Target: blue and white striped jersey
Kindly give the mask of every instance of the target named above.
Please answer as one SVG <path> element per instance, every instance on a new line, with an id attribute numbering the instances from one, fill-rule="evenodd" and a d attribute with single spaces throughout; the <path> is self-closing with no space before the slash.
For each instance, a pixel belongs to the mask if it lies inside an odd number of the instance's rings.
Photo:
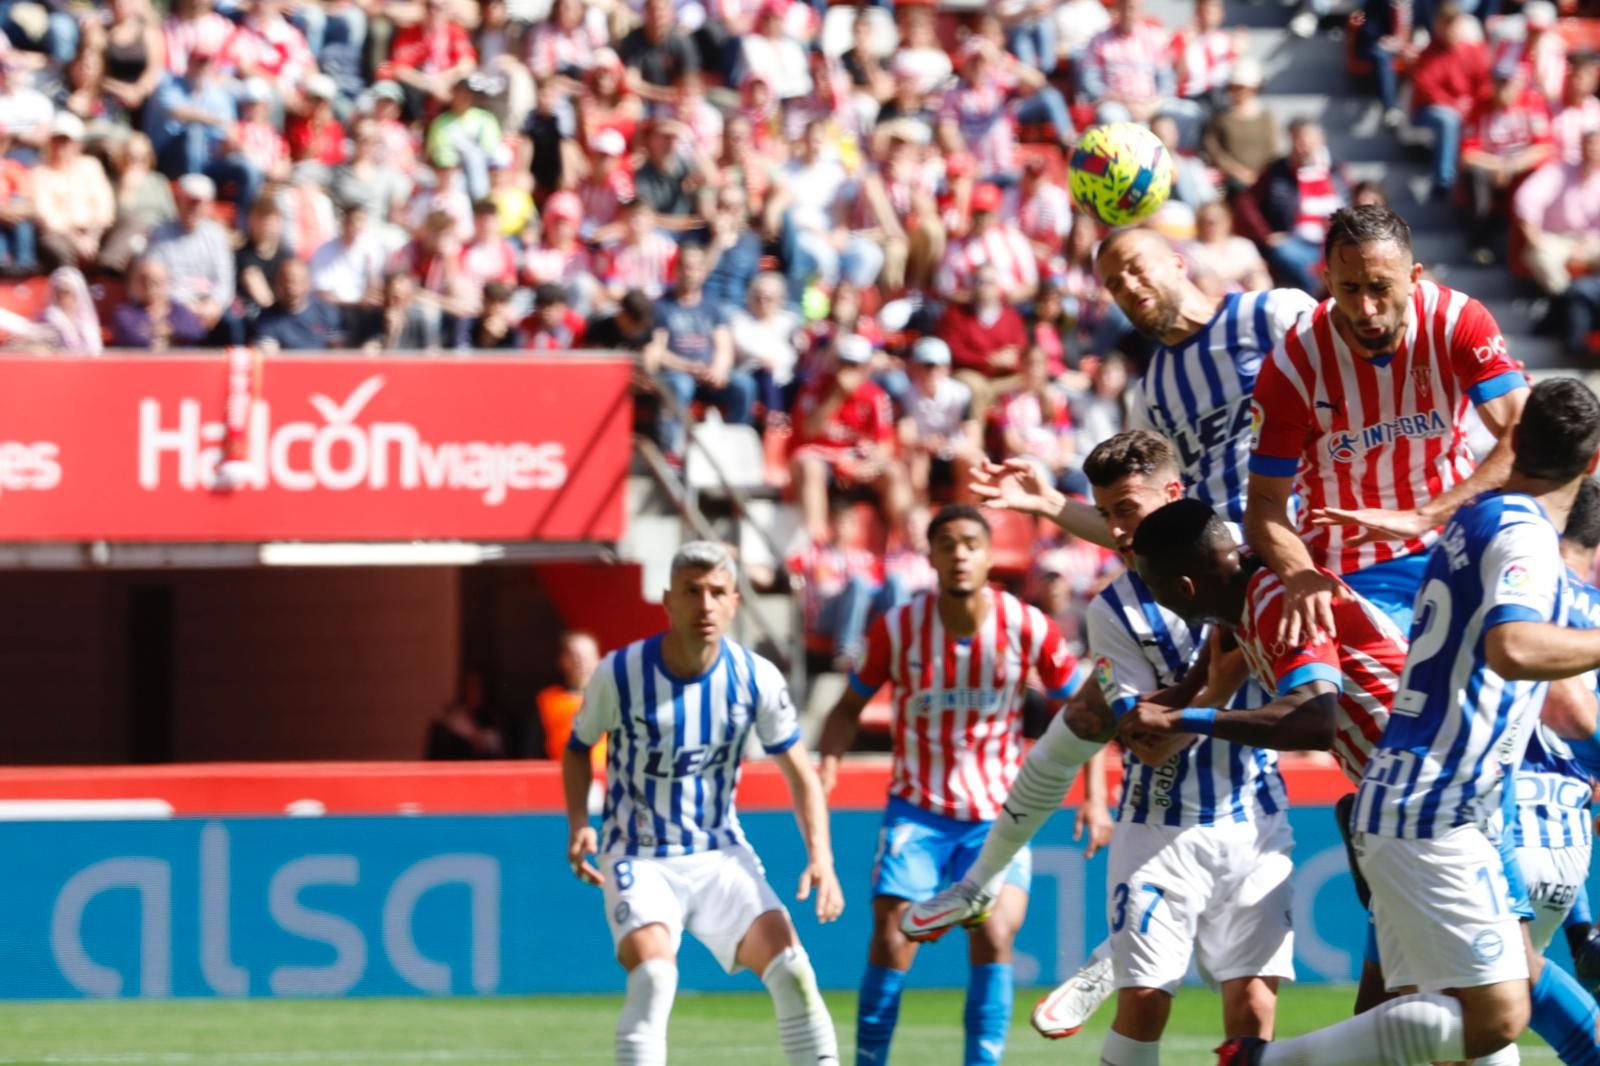
<path id="1" fill-rule="evenodd" d="M 1503 778 L 1521 761 L 1548 687 L 1544 682 L 1506 681 L 1488 666 L 1483 651 L 1486 634 L 1496 625 L 1526 621 L 1565 624 L 1567 595 L 1557 533 L 1537 500 L 1521 494 L 1489 494 L 1474 500 L 1457 513 L 1430 554 L 1418 597 L 1406 666 L 1386 730 L 1360 784 L 1354 825 L 1365 831 L 1391 837 L 1434 838 L 1462 825 L 1485 825 L 1501 803 Z"/>
<path id="2" fill-rule="evenodd" d="M 1202 500 L 1233 522 L 1242 521 L 1245 509 L 1248 465 L 1252 448 L 1251 399 L 1261 364 L 1293 326 L 1298 318 L 1318 306 L 1314 298 L 1297 289 L 1275 289 L 1226 296 L 1212 320 L 1189 338 L 1175 346 L 1158 346 L 1142 382 L 1142 405 L 1136 408 L 1135 419 L 1172 440 L 1179 454 L 1189 495 Z"/>
<path id="3" fill-rule="evenodd" d="M 1567 744 L 1541 724 L 1530 735 L 1527 751 L 1513 778 L 1516 813 L 1513 829 L 1517 847 L 1570 847 L 1588 844 L 1590 831 L 1589 812 L 1592 792 L 1588 773 L 1575 761 Z M 1568 598 L 1568 624 L 1575 628 L 1600 628 L 1600 592 L 1569 569 L 1565 575 Z"/>
<path id="4" fill-rule="evenodd" d="M 1259 815 L 1288 809 L 1277 753 L 1204 737 L 1157 768 L 1124 754 L 1124 787 L 1118 815 L 1119 821 L 1184 826 L 1250 821 Z M 1087 640 L 1096 682 L 1113 710 L 1119 712 L 1140 697 L 1177 683 L 1204 644 L 1206 630 L 1193 631 L 1181 618 L 1160 606 L 1140 578 L 1129 570 L 1115 579 L 1090 603 L 1087 615 Z M 1231 706 L 1252 709 L 1270 701 L 1267 695 L 1252 679 L 1237 694 Z"/>
<path id="5" fill-rule="evenodd" d="M 607 734 L 607 786 L 599 841 L 601 854 L 663 857 L 690 854 L 745 842 L 733 805 L 743 751 L 752 728 L 768 754 L 780 754 L 800 740 L 797 718 L 783 675 L 773 663 L 726 639 L 717 661 L 702 676 L 685 679 L 670 674 L 662 658 L 660 634 L 613 652 L 602 661 L 587 689 L 568 745 L 583 752 Z"/>

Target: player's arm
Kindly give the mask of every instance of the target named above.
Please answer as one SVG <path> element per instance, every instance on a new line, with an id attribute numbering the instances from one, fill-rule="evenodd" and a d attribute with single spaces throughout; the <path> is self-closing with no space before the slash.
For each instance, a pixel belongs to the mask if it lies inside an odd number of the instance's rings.
<path id="1" fill-rule="evenodd" d="M 1116 548 L 1103 517 L 1094 506 L 1071 498 L 1046 481 L 1037 465 L 1025 459 L 1014 458 L 1002 463 L 987 462 L 974 469 L 969 488 L 985 506 L 1045 518 L 1076 537 L 1107 548 Z"/>
<path id="2" fill-rule="evenodd" d="M 1099 698 L 1098 704 L 1090 700 L 1076 710 L 1069 704 L 1068 712 L 1080 714 L 1087 712 L 1106 716 L 1099 719 L 1100 731 L 1081 732 L 1075 719 L 1068 719 L 1075 733 L 1086 739 L 1109 739 L 1117 734 L 1117 723 L 1141 701 L 1160 689 L 1160 681 L 1135 638 L 1117 618 L 1115 611 L 1102 596 L 1091 602 L 1087 614 L 1086 635 L 1093 662 L 1093 685 L 1083 686 Z M 1161 764 L 1190 743 L 1192 738 L 1157 738 L 1146 744 L 1130 737 L 1123 742 L 1142 761 L 1153 766 Z"/>
<path id="3" fill-rule="evenodd" d="M 1289 521 L 1289 506 L 1293 493 L 1293 475 L 1271 475 L 1259 471 L 1253 458 L 1247 494 L 1247 505 L 1244 523 L 1247 542 L 1283 580 L 1288 608 L 1282 614 L 1277 639 L 1291 645 L 1299 644 L 1303 638 L 1334 631 L 1333 602 L 1343 595 L 1343 586 L 1334 578 L 1318 570 L 1300 534 Z"/>
<path id="4" fill-rule="evenodd" d="M 1073 840 L 1085 842 L 1085 859 L 1093 858 L 1096 853 L 1110 841 L 1114 828 L 1114 823 L 1110 812 L 1106 765 L 1107 751 L 1103 748 L 1093 755 L 1085 765 L 1083 774 L 1084 797 L 1075 817 Z"/>
<path id="5" fill-rule="evenodd" d="M 880 616 L 868 630 L 866 652 L 858 669 L 850 674 L 845 688 L 825 719 L 818 747 L 820 758 L 820 782 L 825 795 L 831 794 L 837 781 L 839 763 L 843 755 L 851 749 L 857 733 L 861 712 L 888 679 L 891 650 L 889 632 L 885 618 Z"/>
<path id="6" fill-rule="evenodd" d="M 1332 747 L 1340 688 L 1321 678 L 1299 685 L 1259 709 L 1219 712 L 1213 708 L 1171 708 L 1148 702 L 1140 703 L 1120 720 L 1119 730 L 1122 734 L 1161 737 L 1190 735 L 1208 736 L 1250 746 L 1282 751 L 1325 751 Z"/>
<path id="7" fill-rule="evenodd" d="M 808 859 L 806 868 L 801 875 L 797 900 L 806 901 L 814 887 L 816 891 L 816 911 L 819 922 L 829 922 L 838 917 L 845 905 L 842 890 L 835 872 L 825 794 L 821 783 L 802 745 L 793 744 L 774 758 L 784 775 L 793 803 Z"/>
<path id="8" fill-rule="evenodd" d="M 569 826 L 568 861 L 575 875 L 584 881 L 597 885 L 603 883 L 599 871 L 586 857 L 598 851 L 597 834 L 589 822 L 588 798 L 593 779 L 590 750 L 600 738 L 620 725 L 620 709 L 613 669 L 614 658 L 607 656 L 596 670 L 585 691 L 583 703 L 574 721 L 568 744 L 562 755 L 563 795 Z"/>
<path id="9" fill-rule="evenodd" d="M 1516 681 L 1556 681 L 1577 676 L 1600 668 L 1600 629 L 1576 629 L 1545 622 L 1513 621 L 1495 625 L 1484 637 L 1485 655 L 1489 666 L 1504 679 Z"/>

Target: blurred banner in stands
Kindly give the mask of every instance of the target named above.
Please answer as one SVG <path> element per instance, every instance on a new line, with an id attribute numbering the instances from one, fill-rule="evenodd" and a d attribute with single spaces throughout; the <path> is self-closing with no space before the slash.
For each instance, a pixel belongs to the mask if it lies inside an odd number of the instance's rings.
<path id="1" fill-rule="evenodd" d="M 0 540 L 138 541 L 393 540 L 422 538 L 615 541 L 622 535 L 631 421 L 628 362 L 603 358 L 400 358 L 333 354 L 268 357 L 248 365 L 237 352 L 181 357 L 0 357 Z"/>

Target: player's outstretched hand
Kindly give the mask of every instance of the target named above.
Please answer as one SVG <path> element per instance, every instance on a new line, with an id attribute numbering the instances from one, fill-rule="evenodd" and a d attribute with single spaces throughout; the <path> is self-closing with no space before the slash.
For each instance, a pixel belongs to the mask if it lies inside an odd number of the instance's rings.
<path id="1" fill-rule="evenodd" d="M 844 908 L 844 895 L 832 864 L 812 861 L 801 874 L 797 896 L 797 900 L 802 902 L 808 899 L 814 888 L 816 895 L 816 912 L 819 923 L 828 923 L 838 918 Z"/>
<path id="2" fill-rule="evenodd" d="M 1305 569 L 1285 579 L 1285 601 L 1276 638 L 1292 647 L 1299 647 L 1302 641 L 1315 641 L 1337 632 L 1333 617 L 1333 602 L 1347 596 L 1346 587 L 1334 577 L 1313 569 Z"/>
<path id="3" fill-rule="evenodd" d="M 1064 497 L 1043 477 L 1039 466 L 1023 458 L 1012 458 L 1003 463 L 986 462 L 974 469 L 969 486 L 972 493 L 984 506 L 999 510 L 1008 510 L 1052 518 L 1060 512 Z"/>
<path id="4" fill-rule="evenodd" d="M 604 882 L 598 869 L 589 861 L 588 856 L 597 852 L 597 834 L 591 826 L 584 826 L 572 831 L 569 837 L 568 858 L 569 864 L 575 876 L 587 883 L 598 886 Z"/>
<path id="5" fill-rule="evenodd" d="M 1353 525 L 1361 528 L 1347 539 L 1346 543 L 1353 545 L 1382 540 L 1404 540 L 1420 536 L 1433 527 L 1431 521 L 1417 510 L 1393 510 L 1377 508 L 1353 509 L 1325 508 L 1311 511 L 1308 517 L 1311 525 L 1322 527 Z"/>
<path id="6" fill-rule="evenodd" d="M 1073 841 L 1085 840 L 1085 859 L 1093 858 L 1096 853 L 1110 841 L 1113 833 L 1114 823 L 1106 806 L 1102 803 L 1091 803 L 1085 802 L 1079 806 L 1075 817 Z"/>

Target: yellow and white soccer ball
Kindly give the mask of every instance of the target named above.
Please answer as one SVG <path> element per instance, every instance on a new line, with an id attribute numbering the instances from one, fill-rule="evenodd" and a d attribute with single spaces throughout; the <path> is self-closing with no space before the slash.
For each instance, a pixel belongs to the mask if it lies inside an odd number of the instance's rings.
<path id="1" fill-rule="evenodd" d="M 1163 143 L 1147 128 L 1132 121 L 1089 127 L 1068 155 L 1068 183 L 1073 198 L 1080 209 L 1112 227 L 1132 225 L 1148 218 L 1169 198 L 1173 179 L 1173 162 Z"/>

